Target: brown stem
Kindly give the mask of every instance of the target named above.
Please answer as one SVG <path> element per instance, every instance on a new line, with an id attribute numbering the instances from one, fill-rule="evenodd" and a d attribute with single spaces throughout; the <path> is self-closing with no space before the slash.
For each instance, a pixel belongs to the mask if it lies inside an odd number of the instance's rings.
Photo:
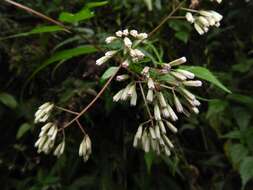
<path id="1" fill-rule="evenodd" d="M 158 26 L 153 29 L 148 35 L 149 37 L 153 35 L 156 31 L 160 29 L 162 25 L 166 23 L 166 21 L 170 19 L 173 14 L 179 9 L 180 9 L 180 8 L 183 4 L 185 1 L 185 0 L 180 3 L 178 5 L 173 11 L 160 22 Z"/>
<path id="2" fill-rule="evenodd" d="M 11 0 L 6 0 L 4 1 L 13 5 L 29 12 L 46 20 L 59 26 L 63 27 L 65 32 L 72 33 L 67 26 L 66 26 L 60 22 L 49 17 L 43 14 L 28 7 L 19 3 L 15 2 Z"/>
<path id="3" fill-rule="evenodd" d="M 140 82 L 139 84 L 138 82 L 141 92 L 144 102 L 145 105 L 149 116 L 152 124 L 152 126 L 154 126 L 153 119 L 152 115 L 147 103 L 144 92 L 143 88 Z"/>
<path id="4" fill-rule="evenodd" d="M 111 82 L 114 77 L 115 77 L 119 70 L 120 70 L 121 66 L 119 66 L 115 73 L 113 73 L 115 74 L 111 76 L 103 87 L 93 100 L 80 112 L 77 116 L 65 125 L 62 129 L 66 128 L 71 125 L 71 124 L 77 120 L 92 106 L 103 93 Z"/>
<path id="5" fill-rule="evenodd" d="M 58 106 L 54 106 L 58 109 L 75 115 L 78 115 L 79 113 L 65 108 Z"/>
<path id="6" fill-rule="evenodd" d="M 78 126 L 84 135 L 86 135 L 85 129 L 84 131 L 82 124 L 81 126 L 81 124 L 77 118 L 76 122 Z"/>

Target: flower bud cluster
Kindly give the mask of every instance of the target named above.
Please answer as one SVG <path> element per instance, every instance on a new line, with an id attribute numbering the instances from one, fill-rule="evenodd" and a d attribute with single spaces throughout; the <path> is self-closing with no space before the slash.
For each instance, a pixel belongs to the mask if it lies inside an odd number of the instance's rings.
<path id="1" fill-rule="evenodd" d="M 105 39 L 106 44 L 110 44 L 117 40 L 121 40 L 123 47 L 118 50 L 113 50 L 108 52 L 103 56 L 96 61 L 96 64 L 100 66 L 101 65 L 106 62 L 110 59 L 117 53 L 121 50 L 123 50 L 124 56 L 127 57 L 123 62 L 122 65 L 124 68 L 128 67 L 131 61 L 136 62 L 137 62 L 143 59 L 145 55 L 140 49 L 136 48 L 134 44 L 136 44 L 144 40 L 148 37 L 148 34 L 144 33 L 140 33 L 136 30 L 132 30 L 124 29 L 125 30 L 120 30 L 115 33 L 115 36 L 110 36 Z"/>
<path id="2" fill-rule="evenodd" d="M 57 126 L 53 123 L 49 122 L 50 123 L 46 123 L 41 129 L 41 133 L 40 131 L 39 137 L 35 144 L 35 147 L 38 148 L 38 153 L 44 152 L 46 154 L 51 153 L 49 152 L 53 149 L 55 142 L 58 131 L 58 130 Z M 63 147 L 63 150 L 59 151 L 63 153 L 64 149 Z M 59 155 L 59 154 L 60 153 L 56 154 Z"/>
<path id="3" fill-rule="evenodd" d="M 92 145 L 91 141 L 88 135 L 86 134 L 83 139 L 81 143 L 80 142 L 79 151 L 79 156 L 83 158 L 84 162 L 88 161 L 89 158 L 92 152 L 92 147 L 91 147 Z"/>
<path id="4" fill-rule="evenodd" d="M 47 102 L 45 103 L 39 107 L 35 114 L 35 118 L 34 122 L 37 123 L 42 122 L 46 122 L 50 116 L 52 111 L 54 107 L 54 104 L 50 102 Z"/>
<path id="5" fill-rule="evenodd" d="M 126 101 L 128 99 L 130 99 L 130 104 L 131 106 L 135 106 L 137 103 L 137 97 L 136 84 L 132 82 L 130 82 L 126 87 L 122 89 L 113 96 L 113 100 L 114 102 L 118 102 L 119 100 Z"/>
<path id="6" fill-rule="evenodd" d="M 208 11 L 202 10 L 198 11 L 197 11 L 196 15 L 194 15 L 190 12 L 187 12 L 185 16 L 188 22 L 194 24 L 194 27 L 199 34 L 202 35 L 205 33 L 207 33 L 209 31 L 209 27 L 216 26 L 214 27 L 219 27 L 220 25 L 220 21 L 222 20 L 223 16 L 215 11 L 211 10 Z"/>
<path id="7" fill-rule="evenodd" d="M 136 148 L 142 148 L 146 153 L 152 151 L 153 151 L 158 155 L 163 154 L 167 156 L 171 156 L 171 151 L 174 147 L 174 146 L 169 138 L 167 136 L 165 127 L 166 125 L 170 130 L 172 126 L 173 128 L 173 132 L 177 131 L 177 130 L 170 122 L 166 122 L 165 126 L 163 122 L 162 120 L 158 121 L 157 121 L 155 126 L 149 126 L 145 128 L 141 125 L 139 126 L 137 131 L 134 137 L 133 146 Z"/>

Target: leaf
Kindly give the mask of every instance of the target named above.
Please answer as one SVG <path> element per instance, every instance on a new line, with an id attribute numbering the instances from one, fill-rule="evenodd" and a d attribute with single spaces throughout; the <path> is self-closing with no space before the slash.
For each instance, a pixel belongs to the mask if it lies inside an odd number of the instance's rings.
<path id="1" fill-rule="evenodd" d="M 0 102 L 6 106 L 10 108 L 14 109 L 16 108 L 18 104 L 14 97 L 11 95 L 7 93 L 0 93 Z"/>
<path id="2" fill-rule="evenodd" d="M 151 173 L 151 169 L 153 164 L 153 162 L 155 158 L 155 153 L 153 152 L 147 152 L 149 153 L 145 153 L 144 157 L 147 168 L 148 175 L 149 174 Z"/>
<path id="3" fill-rule="evenodd" d="M 107 79 L 114 75 L 118 70 L 119 67 L 109 67 L 104 73 L 101 77 L 101 82 L 103 82 Z"/>
<path id="4" fill-rule="evenodd" d="M 242 162 L 240 166 L 240 167 L 239 171 L 241 176 L 243 187 L 242 189 L 244 189 L 245 186 L 249 180 L 253 178 L 253 157 L 246 157 Z"/>
<path id="5" fill-rule="evenodd" d="M 59 19 L 60 21 L 74 24 L 84 20 L 90 19 L 90 18 L 94 17 L 94 13 L 89 10 L 91 9 L 85 8 L 80 11 L 74 14 L 67 12 L 62 12 L 59 17 Z"/>
<path id="6" fill-rule="evenodd" d="M 189 71 L 193 73 L 199 78 L 207 81 L 222 89 L 223 90 L 228 93 L 231 93 L 231 91 L 222 84 L 209 70 L 203 67 L 199 66 L 183 66 L 179 67 L 185 70 Z"/>
<path id="7" fill-rule="evenodd" d="M 109 1 L 103 1 L 99 2 L 91 2 L 86 4 L 87 9 L 88 8 L 92 8 L 104 6 L 109 3 L 107 2 Z"/>
<path id="8" fill-rule="evenodd" d="M 251 109 L 253 108 L 253 99 L 252 97 L 240 94 L 236 94 L 232 93 L 234 94 L 229 94 L 227 97 L 228 99 L 238 102 L 247 106 Z"/>
<path id="9" fill-rule="evenodd" d="M 149 11 L 152 11 L 153 7 L 152 0 L 144 0 L 145 3 L 148 8 Z"/>
<path id="10" fill-rule="evenodd" d="M 182 32 L 177 32 L 175 33 L 175 37 L 179 40 L 185 43 L 186 44 L 188 42 L 189 38 L 189 33 L 188 32 L 180 31 Z"/>
<path id="11" fill-rule="evenodd" d="M 48 33 L 56 32 L 65 30 L 64 29 L 64 28 L 54 25 L 56 26 L 40 26 L 35 28 L 28 32 L 21 33 L 9 36 L 5 38 L 2 39 L 7 39 L 21 37 L 37 34 Z"/>
<path id="12" fill-rule="evenodd" d="M 239 140 L 241 137 L 241 131 L 237 130 L 233 131 L 232 131 L 224 135 L 222 135 L 222 138 L 237 139 Z"/>
<path id="13" fill-rule="evenodd" d="M 24 136 L 24 134 L 28 132 L 32 127 L 33 126 L 28 123 L 25 123 L 21 125 L 17 133 L 16 138 L 19 139 Z"/>
<path id="14" fill-rule="evenodd" d="M 231 159 L 232 163 L 235 168 L 239 168 L 237 167 L 239 166 L 241 161 L 245 159 L 245 158 L 248 154 L 249 152 L 247 148 L 241 144 L 229 144 L 228 149 L 229 156 Z"/>
<path id="15" fill-rule="evenodd" d="M 58 61 L 65 60 L 65 61 L 71 59 L 71 58 L 86 54 L 92 53 L 97 51 L 98 50 L 94 47 L 90 45 L 84 45 L 79 47 L 65 50 L 57 52 L 54 54 L 48 59 L 39 66 L 32 74 L 29 78 L 27 82 L 31 80 L 35 75 L 43 69 L 47 67 L 49 65 Z"/>

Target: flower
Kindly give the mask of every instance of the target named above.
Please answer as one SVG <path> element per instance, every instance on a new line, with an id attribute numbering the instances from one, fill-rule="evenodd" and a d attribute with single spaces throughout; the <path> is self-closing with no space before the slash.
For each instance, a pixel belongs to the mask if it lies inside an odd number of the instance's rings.
<path id="1" fill-rule="evenodd" d="M 35 118 L 34 122 L 36 123 L 40 122 L 44 122 L 47 121 L 50 116 L 52 111 L 54 107 L 54 104 L 50 102 L 45 102 L 47 103 L 42 104 L 38 109 L 35 114 Z"/>
<path id="2" fill-rule="evenodd" d="M 88 161 L 89 158 L 91 154 L 92 150 L 91 145 L 91 141 L 88 135 L 86 134 L 83 139 L 81 143 L 80 142 L 79 151 L 79 156 L 83 158 L 84 162 Z"/>
<path id="3" fill-rule="evenodd" d="M 108 45 L 109 44 L 116 40 L 118 38 L 114 36 L 110 36 L 106 38 L 105 41 Z"/>
<path id="4" fill-rule="evenodd" d="M 195 25 L 194 26 L 194 27 L 199 34 L 202 35 L 207 32 L 209 31 L 209 27 L 213 26 L 218 27 L 220 26 L 220 21 L 222 20 L 223 16 L 217 12 L 212 10 L 207 10 L 209 11 L 203 10 L 199 10 L 201 11 L 197 11 L 196 16 L 193 16 L 192 13 L 188 12 L 187 12 L 185 16 L 187 21 Z M 221 2 L 220 0 L 219 2 Z"/>

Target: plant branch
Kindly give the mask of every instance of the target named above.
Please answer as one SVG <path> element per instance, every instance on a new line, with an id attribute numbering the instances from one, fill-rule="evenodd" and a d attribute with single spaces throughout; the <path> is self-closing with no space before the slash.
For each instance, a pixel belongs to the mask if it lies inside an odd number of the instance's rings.
<path id="1" fill-rule="evenodd" d="M 96 96 L 82 111 L 73 119 L 65 125 L 62 129 L 66 128 L 71 125 L 71 124 L 77 120 L 94 104 L 103 93 L 109 85 L 114 77 L 115 77 L 119 70 L 120 70 L 121 66 L 119 66 L 115 73 L 113 73 L 115 74 L 111 76 L 103 87 Z"/>
<path id="2" fill-rule="evenodd" d="M 141 83 L 138 83 L 140 88 L 141 92 L 144 102 L 145 105 L 149 116 L 152 124 L 152 126 L 154 126 L 153 119 L 152 115 L 147 103 L 144 92 L 143 88 Z"/>
<path id="3" fill-rule="evenodd" d="M 162 27 L 162 25 L 166 23 L 167 21 L 167 20 L 171 19 L 173 14 L 179 9 L 180 9 L 183 4 L 185 1 L 185 0 L 180 3 L 178 5 L 173 11 L 160 22 L 157 27 L 156 27 L 148 34 L 149 38 L 151 36 L 158 30 Z"/>
<path id="4" fill-rule="evenodd" d="M 79 113 L 65 108 L 58 106 L 54 106 L 58 109 L 75 115 L 78 115 Z"/>

